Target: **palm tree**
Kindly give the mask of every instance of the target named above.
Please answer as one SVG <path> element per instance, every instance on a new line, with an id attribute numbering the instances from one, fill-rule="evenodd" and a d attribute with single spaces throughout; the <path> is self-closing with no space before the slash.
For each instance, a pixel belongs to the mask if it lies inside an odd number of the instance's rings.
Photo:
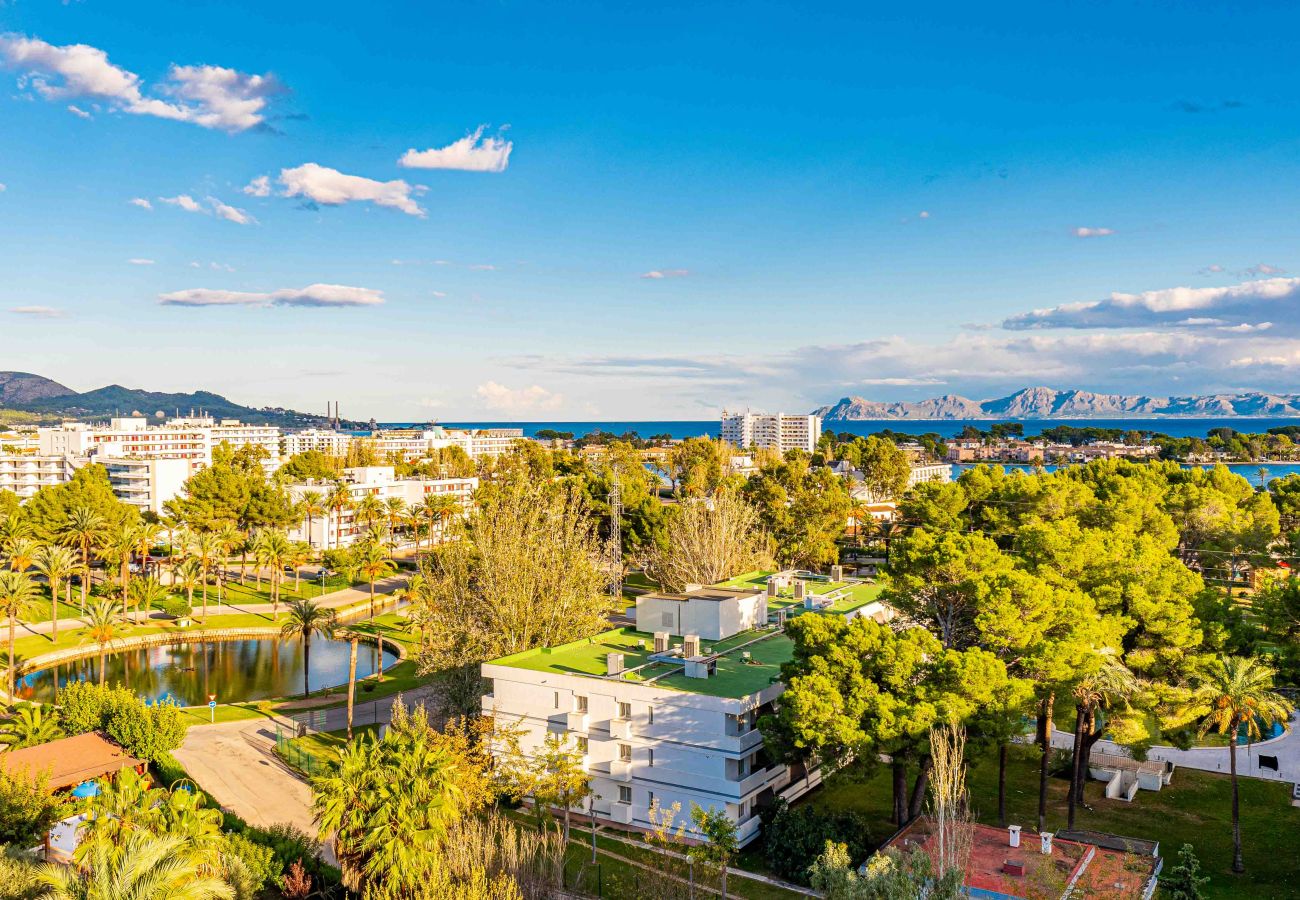
<path id="1" fill-rule="evenodd" d="M 902 530 L 901 526 L 891 521 L 882 521 L 877 527 L 877 533 L 885 543 L 885 556 L 886 568 L 888 568 L 890 560 L 892 542 L 902 534 Z"/>
<path id="2" fill-rule="evenodd" d="M 24 572 L 34 565 L 35 557 L 39 553 L 41 545 L 35 540 L 28 538 L 19 538 L 9 542 L 6 553 L 9 569 L 18 572 Z"/>
<path id="3" fill-rule="evenodd" d="M 339 533 L 341 529 L 342 511 L 356 506 L 348 486 L 340 482 L 331 491 L 325 501 L 326 507 L 334 513 L 336 538 L 335 545 L 339 545 Z M 328 522 L 325 543 L 328 547 Z"/>
<path id="4" fill-rule="evenodd" d="M 870 514 L 868 510 L 868 506 L 865 501 L 854 499 L 850 510 L 850 514 L 854 520 L 854 526 L 855 542 L 860 548 L 862 544 L 863 525 L 864 521 L 870 519 Z"/>
<path id="5" fill-rule="evenodd" d="M 367 494 L 356 505 L 354 516 L 355 521 L 360 525 L 366 528 L 367 537 L 374 537 L 378 531 L 378 526 L 387 520 L 387 509 L 382 500 L 372 494 Z"/>
<path id="6" fill-rule="evenodd" d="M 406 503 L 401 497 L 388 497 L 385 501 L 390 547 L 390 553 L 395 552 L 397 527 L 404 522 L 406 510 Z"/>
<path id="7" fill-rule="evenodd" d="M 34 560 L 33 567 L 48 580 L 51 592 L 51 609 L 52 639 L 57 642 L 58 638 L 58 612 L 60 585 L 66 583 L 70 592 L 70 577 L 76 566 L 76 560 L 71 550 L 65 547 L 49 545 L 41 548 Z"/>
<path id="8" fill-rule="evenodd" d="M 307 526 L 308 544 L 312 546 L 312 528 L 315 518 L 326 514 L 327 508 L 324 495 L 317 491 L 307 491 L 301 497 L 298 506 L 299 511 L 304 518 Z"/>
<path id="9" fill-rule="evenodd" d="M 151 522 L 141 522 L 135 526 L 136 538 L 136 552 L 139 556 L 142 573 L 147 574 L 147 566 L 151 551 L 159 541 L 164 531 L 162 525 Z"/>
<path id="10" fill-rule="evenodd" d="M 335 613 L 312 600 L 298 598 L 289 600 L 287 617 L 281 627 L 281 635 L 287 638 L 297 638 L 302 641 L 304 656 L 303 676 L 304 680 L 304 697 L 309 696 L 309 669 L 311 637 L 318 632 L 327 639 L 333 638 L 336 622 Z"/>
<path id="11" fill-rule="evenodd" d="M 90 507 L 80 506 L 71 509 L 60 531 L 64 542 L 79 549 L 81 557 L 81 601 L 80 606 L 83 614 L 86 606 L 90 575 L 90 558 L 91 552 L 101 538 L 107 525 L 106 519 Z"/>
<path id="12" fill-rule="evenodd" d="M 130 564 L 138 542 L 137 531 L 133 524 L 124 523 L 109 531 L 104 547 L 100 551 L 101 558 L 108 562 L 115 563 L 119 569 L 119 585 L 122 593 L 123 615 L 127 613 L 126 607 L 130 576 Z"/>
<path id="13" fill-rule="evenodd" d="M 354 632 L 350 632 L 347 636 L 350 643 L 347 706 L 347 738 L 349 742 L 353 739 L 353 717 L 355 697 L 356 674 L 358 646 L 358 635 Z"/>
<path id="14" fill-rule="evenodd" d="M 433 546 L 435 536 L 440 538 L 445 534 L 447 522 L 461 511 L 462 507 L 457 500 L 449 496 L 434 496 L 430 495 L 425 497 L 419 507 L 423 514 L 429 520 L 430 534 L 430 546 Z"/>
<path id="15" fill-rule="evenodd" d="M 186 839 L 179 835 L 157 836 L 145 830 L 136 830 L 127 835 L 121 849 L 104 842 L 92 842 L 87 852 L 76 867 L 47 864 L 40 875 L 47 889 L 41 896 L 50 900 L 235 900 L 235 889 L 214 875 L 207 874 L 203 858 L 188 847 Z"/>
<path id="16" fill-rule="evenodd" d="M 271 597 L 273 608 L 273 617 L 277 615 L 284 569 L 293 555 L 293 545 L 282 532 L 271 530 L 259 532 L 256 553 L 256 560 L 259 567 L 263 565 L 271 569 L 270 581 Z"/>
<path id="17" fill-rule="evenodd" d="M 355 560 L 358 571 L 369 581 L 370 603 L 370 614 L 373 619 L 375 613 L 375 583 L 377 579 L 393 574 L 396 570 L 381 544 L 375 541 L 368 541 L 356 548 Z"/>
<path id="18" fill-rule="evenodd" d="M 14 694 L 16 683 L 16 671 L 15 632 L 18 618 L 32 614 L 37 596 L 37 589 L 35 584 L 26 573 L 13 571 L 0 571 L 0 613 L 8 619 L 8 693 L 11 699 Z"/>
<path id="19" fill-rule="evenodd" d="M 294 570 L 295 581 L 294 588 L 295 593 L 301 593 L 301 568 L 313 560 L 314 554 L 310 544 L 300 541 L 292 541 L 290 545 L 290 550 L 287 561 L 287 565 Z"/>
<path id="20" fill-rule="evenodd" d="M 104 685 L 106 676 L 106 658 L 107 648 L 113 644 L 121 634 L 120 622 L 115 605 L 110 601 L 104 600 L 90 608 L 84 615 L 86 626 L 86 637 L 97 644 L 99 655 L 99 685 Z"/>
<path id="21" fill-rule="evenodd" d="M 1090 744 L 1084 748 L 1084 724 L 1094 721 L 1097 708 L 1108 708 L 1114 702 L 1126 702 L 1141 691 L 1141 681 L 1126 667 L 1113 657 L 1106 657 L 1097 672 L 1080 680 L 1072 690 L 1076 703 L 1076 719 L 1074 733 L 1072 774 L 1068 802 L 1068 829 L 1073 831 L 1077 804 L 1082 802 L 1083 787 L 1086 777 Z"/>
<path id="22" fill-rule="evenodd" d="M 132 606 L 146 611 L 146 619 L 148 610 L 159 608 L 165 603 L 171 592 L 154 577 L 150 576 L 134 580 L 131 584 L 130 591 Z"/>
<path id="23" fill-rule="evenodd" d="M 1245 871 L 1242 850 L 1239 814 L 1239 798 L 1237 768 L 1237 744 L 1239 731 L 1244 725 L 1248 740 L 1257 740 L 1261 735 L 1261 725 L 1267 726 L 1286 721 L 1294 710 L 1291 703 L 1272 691 L 1274 670 L 1265 663 L 1249 657 L 1227 657 L 1214 661 L 1193 694 L 1190 708 L 1205 716 L 1197 732 L 1202 737 L 1212 730 L 1228 736 L 1232 793 L 1232 824 L 1234 851 L 1232 871 L 1239 874 Z"/>
<path id="24" fill-rule="evenodd" d="M 242 548 L 246 540 L 244 533 L 231 523 L 225 523 L 215 532 L 221 550 L 219 563 L 217 570 L 218 603 L 222 604 L 226 567 L 226 557 L 236 548 Z"/>
<path id="25" fill-rule="evenodd" d="M 222 554 L 220 538 L 214 532 L 201 532 L 192 536 L 188 548 L 198 562 L 202 576 L 201 582 L 202 592 L 202 616 L 206 621 L 208 600 L 208 581 L 213 564 Z"/>
<path id="26" fill-rule="evenodd" d="M 17 710 L 14 717 L 0 726 L 0 743 L 7 745 L 8 749 L 13 750 L 47 743 L 63 736 L 63 732 L 55 715 L 47 715 L 41 706 L 25 706 Z"/>
<path id="27" fill-rule="evenodd" d="M 173 581 L 173 585 L 180 588 L 186 592 L 187 601 L 192 611 L 194 591 L 202 582 L 203 578 L 201 566 L 197 559 L 190 558 L 184 560 L 176 568 Z"/>
<path id="28" fill-rule="evenodd" d="M 32 537 L 33 530 L 29 522 L 17 513 L 12 513 L 0 521 L 0 554 L 8 553 L 11 546 L 17 541 Z"/>

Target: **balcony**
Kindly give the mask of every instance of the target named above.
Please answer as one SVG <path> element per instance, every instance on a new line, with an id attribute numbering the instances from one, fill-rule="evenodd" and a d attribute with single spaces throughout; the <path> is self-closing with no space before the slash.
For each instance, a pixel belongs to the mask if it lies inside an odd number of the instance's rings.
<path id="1" fill-rule="evenodd" d="M 631 804 L 619 802 L 616 802 L 611 805 L 609 816 L 612 821 L 618 824 L 626 825 L 630 825 L 633 817 Z"/>
<path id="2" fill-rule="evenodd" d="M 632 734 L 631 720 L 623 718 L 610 719 L 609 727 L 609 731 L 611 738 L 625 740 L 631 738 Z"/>
<path id="3" fill-rule="evenodd" d="M 632 779 L 632 764 L 630 760 L 614 760 L 610 762 L 610 779 L 617 782 L 630 782 Z"/>
<path id="4" fill-rule="evenodd" d="M 589 723 L 588 713 L 584 711 L 575 711 L 567 713 L 566 718 L 566 726 L 569 731 L 584 733 L 588 731 Z"/>

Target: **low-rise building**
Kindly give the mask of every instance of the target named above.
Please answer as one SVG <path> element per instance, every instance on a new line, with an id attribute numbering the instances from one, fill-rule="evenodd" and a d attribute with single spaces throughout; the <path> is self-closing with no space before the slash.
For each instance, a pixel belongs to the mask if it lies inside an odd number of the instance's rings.
<path id="1" fill-rule="evenodd" d="M 629 828 L 651 828 L 650 809 L 679 803 L 688 829 L 691 804 L 723 810 L 736 825 L 740 843 L 748 843 L 759 833 L 758 809 L 777 798 L 795 800 L 820 782 L 820 773 L 769 759 L 755 725 L 784 690 L 779 667 L 791 657 L 792 644 L 782 631 L 788 616 L 816 613 L 891 620 L 893 611 L 879 601 L 877 585 L 844 578 L 836 570 L 830 577 L 791 572 L 753 572 L 711 587 L 693 587 L 681 594 L 651 593 L 637 598 L 634 625 L 558 647 L 536 649 L 484 663 L 481 671 L 492 687 L 482 702 L 483 712 L 517 733 L 523 754 L 538 752 L 549 733 L 564 734 L 590 774 L 595 797 L 592 810 L 597 819 Z"/>
<path id="2" fill-rule="evenodd" d="M 350 546 L 364 535 L 364 528 L 356 519 L 355 506 L 367 496 L 373 496 L 386 503 L 391 498 L 398 498 L 409 508 L 421 503 L 428 496 L 446 496 L 454 499 L 467 511 L 479 482 L 476 477 L 430 479 L 426 478 L 396 478 L 394 466 L 368 466 L 344 469 L 342 481 L 350 495 L 352 507 L 329 511 L 325 514 L 297 524 L 288 530 L 290 539 L 308 542 L 315 548 L 333 548 Z M 287 490 L 296 502 L 309 492 L 316 492 L 325 501 L 336 486 L 334 482 L 301 482 L 288 485 Z M 432 539 L 437 540 L 440 535 L 436 532 Z"/>

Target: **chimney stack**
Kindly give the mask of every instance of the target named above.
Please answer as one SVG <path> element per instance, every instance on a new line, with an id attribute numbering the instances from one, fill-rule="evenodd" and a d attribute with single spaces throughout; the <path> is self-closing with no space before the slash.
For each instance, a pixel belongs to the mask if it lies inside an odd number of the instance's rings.
<path id="1" fill-rule="evenodd" d="M 1052 845 L 1053 833 L 1046 832 L 1040 833 L 1041 849 L 1042 854 L 1047 855 L 1051 855 L 1052 851 Z"/>
<path id="2" fill-rule="evenodd" d="M 1009 841 L 1009 846 L 1012 848 L 1016 848 L 1020 847 L 1021 825 L 1008 825 Z"/>

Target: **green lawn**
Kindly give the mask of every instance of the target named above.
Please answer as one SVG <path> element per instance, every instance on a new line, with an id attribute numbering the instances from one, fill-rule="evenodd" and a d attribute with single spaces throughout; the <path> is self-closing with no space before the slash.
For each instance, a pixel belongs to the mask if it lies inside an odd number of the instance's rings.
<path id="1" fill-rule="evenodd" d="M 335 753 L 347 743 L 345 730 L 333 732 L 319 732 L 284 740 L 276 748 L 277 754 L 291 766 L 308 775 L 319 773 L 328 764 L 335 759 Z M 379 726 L 374 724 L 354 726 L 354 737 L 379 730 Z"/>
<path id="2" fill-rule="evenodd" d="M 295 590 L 294 580 L 287 577 L 282 584 L 280 593 L 282 602 L 290 599 L 309 598 L 313 599 L 325 594 L 332 593 L 352 586 L 348 578 L 342 575 L 334 575 L 326 579 L 323 593 L 319 581 L 304 578 Z M 228 581 L 224 587 L 224 595 L 230 604 L 271 603 L 270 585 L 264 577 L 260 586 L 250 577 L 243 586 L 237 581 Z M 215 587 L 209 587 L 209 602 L 215 602 L 216 596 Z M 195 602 L 196 606 L 201 602 L 196 592 Z"/>
<path id="3" fill-rule="evenodd" d="M 247 720 L 270 717 L 270 713 L 259 708 L 258 703 L 233 703 L 219 704 L 215 710 L 215 723 Z M 181 708 L 189 726 L 214 724 L 214 716 L 207 705 Z"/>
<path id="4" fill-rule="evenodd" d="M 1205 890 L 1207 898 L 1269 898 L 1300 897 L 1294 837 L 1300 830 L 1300 809 L 1290 806 L 1290 784 L 1241 778 L 1241 816 L 1247 873 L 1236 877 L 1231 872 L 1230 780 L 1227 776 L 1178 768 L 1171 784 L 1159 792 L 1140 791 L 1132 803 L 1104 798 L 1100 781 L 1088 781 L 1085 802 L 1094 809 L 1080 811 L 1076 823 L 1079 828 L 1159 841 L 1168 866 L 1184 842 L 1193 845 L 1206 874 L 1213 878 Z M 837 777 L 804 801 L 826 809 L 850 808 L 865 814 L 872 824 L 872 838 L 880 842 L 895 830 L 888 821 L 891 805 L 889 772 L 883 767 L 863 782 Z M 1038 782 L 1036 749 L 1017 747 L 1011 749 L 1007 780 L 1008 822 L 1033 827 L 1036 823 Z M 998 826 L 996 791 L 997 767 L 995 754 L 978 759 L 968 773 L 973 808 L 982 823 Z M 1049 781 L 1048 830 L 1065 828 L 1067 781 L 1055 777 Z"/>

